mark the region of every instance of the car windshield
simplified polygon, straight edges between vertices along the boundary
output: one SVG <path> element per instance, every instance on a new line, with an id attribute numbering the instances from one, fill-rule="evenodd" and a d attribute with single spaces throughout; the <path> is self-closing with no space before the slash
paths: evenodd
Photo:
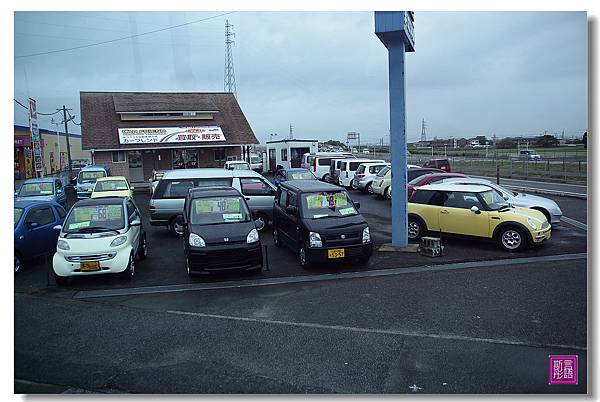
<path id="1" fill-rule="evenodd" d="M 129 189 L 127 182 L 124 180 L 108 180 L 102 181 L 97 182 L 94 191 L 98 192 L 99 191 L 121 191 Z"/>
<path id="2" fill-rule="evenodd" d="M 193 199 L 190 211 L 190 224 L 206 225 L 230 223 L 246 222 L 250 221 L 250 214 L 246 205 L 240 196 L 232 196 L 228 197 L 210 197 Z"/>
<path id="3" fill-rule="evenodd" d="M 489 190 L 481 193 L 481 195 L 484 201 L 491 210 L 498 210 L 510 207 L 509 205 L 500 194 L 493 190 Z"/>
<path id="4" fill-rule="evenodd" d="M 377 173 L 377 177 L 381 177 L 385 176 L 387 172 L 392 168 L 388 166 L 386 166 Z"/>
<path id="5" fill-rule="evenodd" d="M 39 182 L 37 183 L 27 183 L 22 186 L 19 192 L 19 197 L 40 196 L 45 196 L 54 195 L 54 190 L 52 182 Z"/>
<path id="6" fill-rule="evenodd" d="M 99 204 L 97 205 L 74 206 L 70 212 L 63 226 L 64 233 L 92 232 L 115 231 L 125 228 L 125 222 L 122 204 Z"/>
<path id="7" fill-rule="evenodd" d="M 15 228 L 20 219 L 24 211 L 24 208 L 22 208 L 14 207 L 14 224 Z"/>
<path id="8" fill-rule="evenodd" d="M 337 192 L 323 192 L 302 194 L 302 199 L 303 217 L 309 219 L 317 219 L 329 217 L 340 217 L 357 215 L 358 213 L 348 195 L 343 191 Z"/>
<path id="9" fill-rule="evenodd" d="M 418 183 L 427 176 L 431 174 L 432 173 L 429 173 L 422 175 L 415 178 L 409 182 L 410 185 L 414 185 Z"/>
<path id="10" fill-rule="evenodd" d="M 288 180 L 309 180 L 316 179 L 316 178 L 311 172 L 307 171 L 297 171 L 293 172 L 288 172 Z"/>
<path id="11" fill-rule="evenodd" d="M 81 183 L 95 183 L 98 178 L 106 177 L 106 175 L 105 171 L 83 171 L 78 174 L 78 182 Z"/>
<path id="12" fill-rule="evenodd" d="M 260 158 L 255 156 L 250 157 L 251 163 L 255 164 L 260 163 Z"/>
<path id="13" fill-rule="evenodd" d="M 248 164 L 246 163 L 233 163 L 235 164 L 230 164 L 228 167 L 228 169 L 233 170 L 250 170 L 250 168 Z"/>

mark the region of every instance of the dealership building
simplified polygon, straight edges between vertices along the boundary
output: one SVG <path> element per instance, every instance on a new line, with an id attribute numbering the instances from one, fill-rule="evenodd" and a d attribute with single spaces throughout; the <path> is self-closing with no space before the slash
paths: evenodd
<path id="1" fill-rule="evenodd" d="M 132 182 L 143 182 L 150 178 L 153 170 L 164 170 L 205 167 L 223 167 L 226 161 L 244 159 L 249 155 L 251 147 L 258 142 L 233 93 L 161 93 L 155 92 L 80 92 L 82 143 L 82 148 L 91 151 L 94 163 L 108 165 L 111 169 L 111 175 L 124 175 Z"/>

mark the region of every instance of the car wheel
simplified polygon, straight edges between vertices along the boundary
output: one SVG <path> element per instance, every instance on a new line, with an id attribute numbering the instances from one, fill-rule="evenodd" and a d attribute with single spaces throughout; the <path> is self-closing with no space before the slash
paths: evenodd
<path id="1" fill-rule="evenodd" d="M 372 195 L 373 194 L 374 194 L 373 188 L 372 187 L 372 183 L 369 183 L 366 188 L 366 192 Z"/>
<path id="2" fill-rule="evenodd" d="M 187 273 L 189 277 L 194 277 L 196 276 L 190 269 L 189 259 L 190 258 L 186 257 L 186 267 Z"/>
<path id="3" fill-rule="evenodd" d="M 69 281 L 69 277 L 65 277 L 57 275 L 58 274 L 54 273 L 54 277 L 55 281 L 58 286 L 64 286 L 68 285 Z"/>
<path id="4" fill-rule="evenodd" d="M 311 265 L 306 249 L 306 245 L 301 245 L 298 250 L 298 259 L 300 266 L 304 269 L 309 269 Z"/>
<path id="5" fill-rule="evenodd" d="M 131 279 L 134 277 L 135 271 L 135 259 L 133 253 L 130 256 L 129 262 L 127 268 L 122 272 L 122 276 L 126 279 Z"/>
<path id="6" fill-rule="evenodd" d="M 329 174 L 325 174 L 322 179 L 322 181 L 327 182 L 329 182 L 330 176 Z"/>
<path id="7" fill-rule="evenodd" d="M 356 180 L 353 179 L 351 182 L 351 188 L 354 190 L 358 190 L 358 185 L 356 181 Z"/>
<path id="8" fill-rule="evenodd" d="M 259 232 L 263 230 L 267 225 L 268 221 L 268 217 L 264 214 L 262 213 L 258 213 L 255 221 L 256 223 L 256 228 Z"/>
<path id="9" fill-rule="evenodd" d="M 147 241 L 146 236 L 144 233 L 141 238 L 140 243 L 138 250 L 138 257 L 141 261 L 142 260 L 146 259 L 147 255 Z"/>
<path id="10" fill-rule="evenodd" d="M 276 229 L 273 229 L 273 237 L 274 243 L 276 247 L 281 247 L 282 243 L 281 244 L 281 240 L 279 236 L 278 229 L 274 228 Z"/>
<path id="11" fill-rule="evenodd" d="M 21 270 L 23 263 L 23 261 L 21 255 L 17 252 L 15 250 L 14 257 L 14 272 L 15 274 Z"/>
<path id="12" fill-rule="evenodd" d="M 387 187 L 384 192 L 385 199 L 386 198 L 391 200 L 392 196 L 390 187 Z"/>
<path id="13" fill-rule="evenodd" d="M 407 231 L 408 239 L 413 240 L 419 240 L 423 236 L 425 229 L 423 223 L 419 219 L 409 215 L 408 220 Z"/>
<path id="14" fill-rule="evenodd" d="M 500 247 L 506 251 L 514 252 L 523 250 L 527 246 L 527 241 L 525 236 L 522 230 L 516 227 L 511 226 L 502 229 L 499 234 L 498 240 Z"/>
<path id="15" fill-rule="evenodd" d="M 178 237 L 182 237 L 184 233 L 184 229 L 183 225 L 179 222 L 178 223 L 178 218 L 174 217 L 176 218 L 171 219 L 169 226 L 169 230 L 170 230 L 172 234 Z"/>

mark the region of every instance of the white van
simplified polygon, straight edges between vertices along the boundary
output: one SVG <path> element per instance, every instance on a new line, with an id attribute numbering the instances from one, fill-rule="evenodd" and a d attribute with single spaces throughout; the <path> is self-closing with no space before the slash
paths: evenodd
<path id="1" fill-rule="evenodd" d="M 341 161 L 341 165 L 340 172 L 338 178 L 338 184 L 343 187 L 350 188 L 353 179 L 356 171 L 361 163 L 385 163 L 385 160 L 360 159 L 356 158 L 354 159 L 347 159 Z"/>
<path id="2" fill-rule="evenodd" d="M 304 154 L 302 166 L 303 167 L 311 171 L 319 180 L 328 181 L 331 175 L 330 168 L 331 159 L 336 158 L 345 158 L 352 157 L 352 154 L 347 152 L 318 152 L 315 154 Z"/>

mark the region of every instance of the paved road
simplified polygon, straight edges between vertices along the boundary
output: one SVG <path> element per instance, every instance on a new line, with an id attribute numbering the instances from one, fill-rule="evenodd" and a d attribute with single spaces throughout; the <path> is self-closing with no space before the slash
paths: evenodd
<path id="1" fill-rule="evenodd" d="M 510 179 L 506 179 L 500 178 L 500 184 L 502 185 L 535 189 L 544 190 L 548 190 L 558 192 L 572 193 L 578 195 L 587 196 L 587 186 L 583 185 L 567 184 L 563 183 L 545 182 L 528 180 Z M 496 182 L 496 177 L 474 176 L 484 178 Z"/>

